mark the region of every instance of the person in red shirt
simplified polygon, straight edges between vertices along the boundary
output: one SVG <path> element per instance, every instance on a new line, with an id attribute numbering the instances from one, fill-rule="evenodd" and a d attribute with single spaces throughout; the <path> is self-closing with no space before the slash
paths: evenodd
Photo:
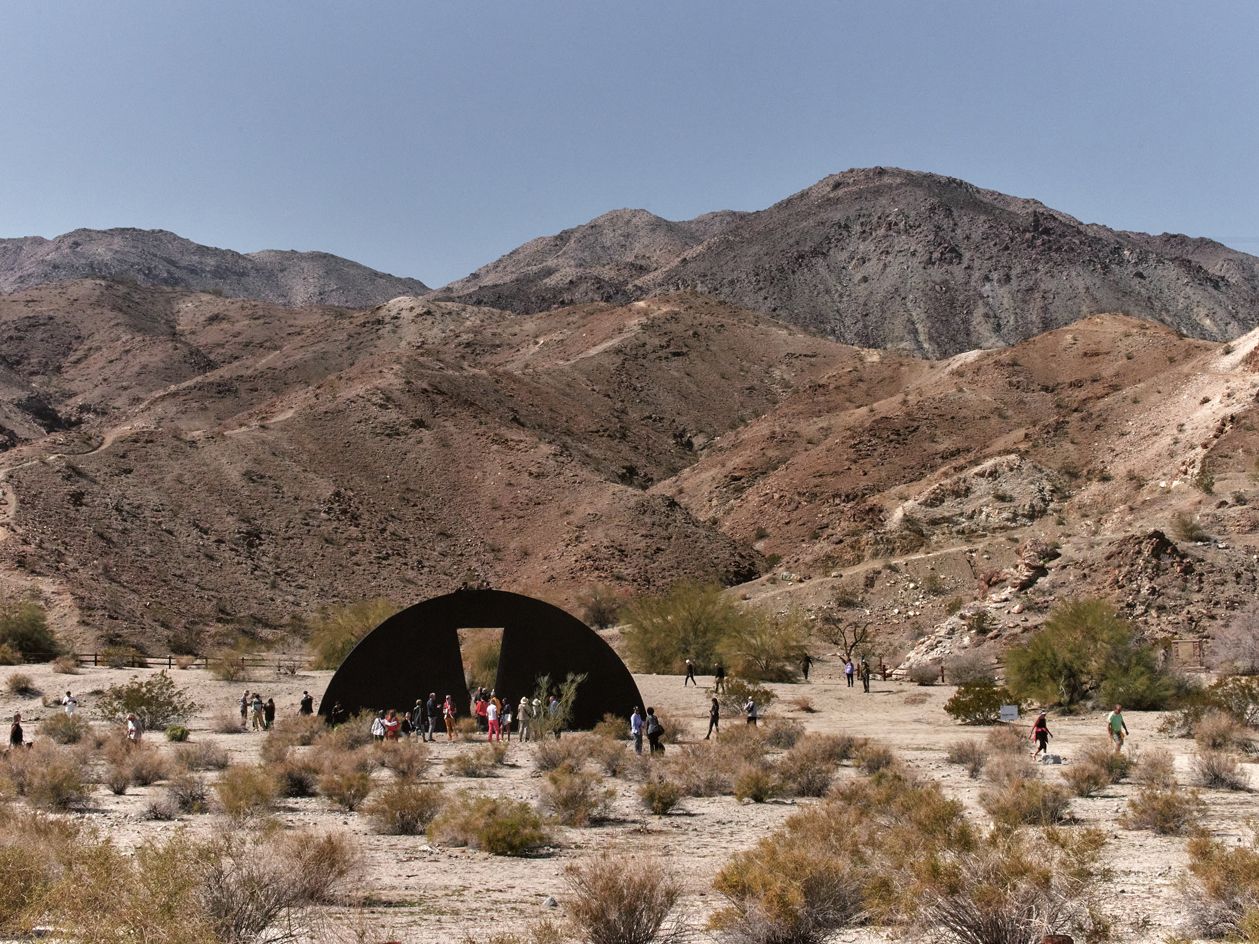
<path id="1" fill-rule="evenodd" d="M 391 708 L 386 714 L 384 721 L 384 735 L 386 740 L 398 740 L 400 729 L 400 721 L 395 710 Z"/>

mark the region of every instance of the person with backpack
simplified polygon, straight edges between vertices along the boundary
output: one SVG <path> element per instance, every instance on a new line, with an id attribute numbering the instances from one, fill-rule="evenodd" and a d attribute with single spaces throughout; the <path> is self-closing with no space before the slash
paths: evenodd
<path id="1" fill-rule="evenodd" d="M 649 744 L 649 751 L 652 755 L 664 752 L 664 745 L 660 742 L 664 732 L 664 728 L 652 707 L 648 707 L 645 721 L 646 733 Z"/>
<path id="2" fill-rule="evenodd" d="M 303 696 L 299 703 L 299 715 L 313 715 L 313 698 L 308 691 L 303 691 Z"/>
<path id="3" fill-rule="evenodd" d="M 330 711 L 328 717 L 329 723 L 334 727 L 338 726 L 344 723 L 348 720 L 347 710 L 339 702 L 335 702 Z"/>
<path id="4" fill-rule="evenodd" d="M 641 755 L 642 751 L 644 720 L 637 706 L 635 706 L 631 715 L 630 722 L 630 732 L 636 754 Z"/>
<path id="5" fill-rule="evenodd" d="M 1048 755 L 1048 742 L 1052 735 L 1048 729 L 1046 712 L 1042 710 L 1036 718 L 1032 728 L 1031 736 L 1037 745 L 1033 758 L 1039 757 L 1042 752 Z"/>
<path id="6" fill-rule="evenodd" d="M 714 696 L 711 701 L 708 731 L 705 737 L 706 740 L 710 738 L 713 733 L 719 733 L 719 727 L 720 705 L 719 700 Z"/>
<path id="7" fill-rule="evenodd" d="M 743 707 L 747 725 L 755 727 L 758 725 L 758 713 L 756 704 L 753 697 L 749 696 Z"/>

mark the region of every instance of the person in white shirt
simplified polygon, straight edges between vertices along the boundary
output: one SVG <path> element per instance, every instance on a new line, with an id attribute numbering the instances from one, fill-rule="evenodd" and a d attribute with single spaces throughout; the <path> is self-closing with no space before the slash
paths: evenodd
<path id="1" fill-rule="evenodd" d="M 63 706 L 66 716 L 73 716 L 77 709 L 78 703 L 70 691 L 67 690 L 61 702 Z"/>

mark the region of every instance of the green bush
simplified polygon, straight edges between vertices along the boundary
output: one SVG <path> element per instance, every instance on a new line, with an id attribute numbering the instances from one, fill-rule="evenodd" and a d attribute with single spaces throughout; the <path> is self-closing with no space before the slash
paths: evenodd
<path id="1" fill-rule="evenodd" d="M 0 601 L 0 647 L 7 647 L 17 653 L 23 662 L 45 662 L 54 660 L 62 650 L 48 625 L 44 608 L 32 599 Z"/>
<path id="2" fill-rule="evenodd" d="M 397 781 L 375 795 L 364 807 L 364 812 L 378 832 L 389 835 L 405 835 L 410 836 L 422 834 L 440 809 L 443 798 L 441 789 L 435 785 Z"/>
<path id="3" fill-rule="evenodd" d="M 643 804 L 653 815 L 662 816 L 667 814 L 676 807 L 682 796 L 682 789 L 674 780 L 659 776 L 647 778 L 639 789 L 639 796 Z"/>
<path id="4" fill-rule="evenodd" d="M 324 610 L 308 623 L 311 647 L 315 654 L 315 668 L 335 670 L 363 636 L 397 612 L 399 608 L 388 600 L 374 599 L 349 605 Z"/>
<path id="5" fill-rule="evenodd" d="M 797 612 L 778 614 L 756 609 L 743 611 L 742 618 L 726 626 L 718 645 L 718 654 L 729 673 L 748 680 L 761 681 L 789 682 L 797 679 L 801 662 L 806 652 L 807 629 L 803 620 Z"/>
<path id="6" fill-rule="evenodd" d="M 722 692 L 717 696 L 723 709 L 730 715 L 740 715 L 748 698 L 752 697 L 756 704 L 759 714 L 763 715 L 768 707 L 777 697 L 772 690 L 740 678 L 727 677 Z M 733 720 L 727 717 L 727 721 Z"/>
<path id="7" fill-rule="evenodd" d="M 494 855 L 515 856 L 527 855 L 549 842 L 550 838 L 541 819 L 531 806 L 521 801 L 480 795 L 463 794 L 447 802 L 430 823 L 428 833 L 430 840 L 439 845 L 468 846 Z"/>
<path id="8" fill-rule="evenodd" d="M 581 595 L 578 600 L 583 620 L 588 625 L 597 629 L 606 629 L 616 624 L 619 613 L 624 603 L 624 596 L 611 588 L 603 585 L 596 585 Z"/>
<path id="9" fill-rule="evenodd" d="M 747 621 L 746 611 L 741 608 L 715 584 L 679 583 L 662 596 L 635 598 L 620 612 L 625 625 L 623 637 L 631 663 L 638 672 L 671 673 L 679 671 L 687 657 L 702 671 L 716 663 L 721 642 L 727 634 Z"/>
<path id="10" fill-rule="evenodd" d="M 951 717 L 965 724 L 994 724 L 1000 720 L 1000 707 L 1004 704 L 1011 704 L 1017 702 L 1012 693 L 1004 686 L 999 686 L 986 678 L 962 684 L 944 705 L 944 709 Z"/>
<path id="11" fill-rule="evenodd" d="M 244 820 L 271 812 L 280 794 L 280 783 L 273 772 L 262 767 L 241 765 L 227 768 L 215 783 L 215 791 L 225 813 L 234 820 Z"/>
<path id="12" fill-rule="evenodd" d="M 1023 645 L 1012 647 L 1006 654 L 1007 685 L 1022 700 L 1072 707 L 1092 698 L 1104 704 L 1120 704 L 1137 709 L 1163 709 L 1178 692 L 1177 681 L 1160 666 L 1154 650 L 1140 639 L 1135 627 L 1121 617 L 1110 604 L 1098 599 L 1061 602 L 1052 612 L 1044 627 Z"/>
<path id="13" fill-rule="evenodd" d="M 170 725 L 183 724 L 197 711 L 198 705 L 184 690 L 177 687 L 164 670 L 146 679 L 133 679 L 127 683 L 111 686 L 97 700 L 96 713 L 103 721 L 120 722 L 130 713 L 136 713 L 146 730 L 156 730 Z"/>
<path id="14" fill-rule="evenodd" d="M 562 825 L 581 827 L 607 816 L 615 792 L 605 786 L 601 776 L 567 766 L 562 766 L 547 773 L 540 789 L 540 806 Z"/>
<path id="15" fill-rule="evenodd" d="M 185 742 L 189 739 L 190 733 L 189 729 L 185 726 L 181 724 L 173 724 L 167 726 L 165 733 L 166 739 L 171 742 L 180 743 Z"/>

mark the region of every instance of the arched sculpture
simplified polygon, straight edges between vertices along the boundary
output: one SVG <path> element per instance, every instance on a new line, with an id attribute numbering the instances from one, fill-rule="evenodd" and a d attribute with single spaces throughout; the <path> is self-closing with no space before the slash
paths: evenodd
<path id="1" fill-rule="evenodd" d="M 468 711 L 468 694 L 459 646 L 459 628 L 503 628 L 495 690 L 511 703 L 535 694 L 539 677 L 549 676 L 553 683 L 563 682 L 569 674 L 586 674 L 574 701 L 571 725 L 576 728 L 592 728 L 607 712 L 627 718 L 634 707 L 645 707 L 631 673 L 612 649 L 593 629 L 558 607 L 530 597 L 498 590 L 466 589 L 418 603 L 389 618 L 360 641 L 335 672 L 321 700 L 318 712 L 326 717 L 338 702 L 349 714 L 365 709 L 407 708 L 435 692 L 439 700 L 451 694 L 462 718 Z"/>

